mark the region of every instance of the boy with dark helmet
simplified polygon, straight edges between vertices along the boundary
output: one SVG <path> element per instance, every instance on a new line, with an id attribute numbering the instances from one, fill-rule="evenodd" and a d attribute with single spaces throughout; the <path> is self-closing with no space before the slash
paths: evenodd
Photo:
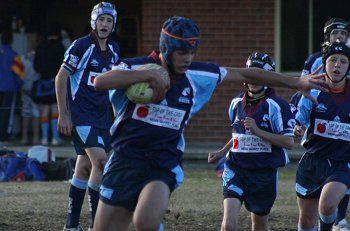
<path id="1" fill-rule="evenodd" d="M 295 123 L 288 103 L 275 95 L 274 89 L 268 86 L 245 83 L 247 92 L 236 97 L 232 100 L 229 109 L 229 116 L 232 128 L 232 138 L 221 150 L 214 152 L 208 154 L 208 163 L 214 163 L 226 154 L 226 160 L 222 177 L 223 181 L 224 209 L 224 213 L 221 230 L 238 230 L 239 226 L 238 221 L 240 209 L 244 202 L 246 208 L 251 214 L 252 226 L 252 230 L 263 230 L 268 231 L 268 217 L 277 195 L 278 167 L 285 166 L 289 161 L 288 155 L 286 149 L 290 149 L 294 146 L 293 131 L 293 127 Z M 257 67 L 268 71 L 275 71 L 275 63 L 267 54 L 255 52 L 248 57 L 247 64 L 247 68 Z"/>
<path id="2" fill-rule="evenodd" d="M 311 94 L 318 99 L 319 104 L 317 105 L 304 97 L 301 98 L 298 111 L 295 116 L 297 124 L 294 129 L 295 136 L 302 137 L 302 146 L 307 150 L 299 162 L 296 177 L 296 188 L 299 211 L 299 218 L 298 231 L 315 230 L 318 217 L 321 231 L 331 231 L 337 216 L 337 206 L 348 191 L 350 186 L 349 178 L 350 144 L 349 125 L 350 104 L 349 97 L 350 87 L 349 82 L 346 77 L 349 70 L 350 50 L 343 42 L 336 42 L 325 45 L 323 50 L 322 57 L 323 68 L 326 74 L 325 79 L 329 92 L 321 92 L 317 90 L 312 90 Z"/>

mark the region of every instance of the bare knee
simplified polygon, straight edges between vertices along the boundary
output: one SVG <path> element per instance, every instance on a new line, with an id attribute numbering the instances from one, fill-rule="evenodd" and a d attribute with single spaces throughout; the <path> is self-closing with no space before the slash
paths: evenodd
<path id="1" fill-rule="evenodd" d="M 89 178 L 91 170 L 91 163 L 88 161 L 78 161 L 76 164 L 75 168 L 75 172 L 74 174 L 80 178 L 87 179 Z"/>
<path id="2" fill-rule="evenodd" d="M 331 215 L 336 209 L 337 208 L 333 205 L 329 203 L 322 203 L 321 202 L 320 207 L 319 209 L 321 214 L 327 215 Z"/>
<path id="3" fill-rule="evenodd" d="M 151 223 L 153 222 L 138 219 L 134 219 L 133 223 L 136 231 L 157 231 L 159 227 L 159 224 L 157 223 Z"/>

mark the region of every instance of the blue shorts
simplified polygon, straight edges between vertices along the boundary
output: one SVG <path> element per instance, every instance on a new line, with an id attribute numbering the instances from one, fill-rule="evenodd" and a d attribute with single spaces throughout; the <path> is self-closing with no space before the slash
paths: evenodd
<path id="1" fill-rule="evenodd" d="M 104 129 L 88 126 L 74 126 L 72 130 L 72 136 L 74 145 L 77 155 L 86 155 L 85 149 L 95 147 L 99 147 L 105 150 L 106 154 L 107 153 L 111 150 L 111 136 L 109 130 L 110 129 Z"/>
<path id="2" fill-rule="evenodd" d="M 111 205 L 124 207 L 131 211 L 135 210 L 138 200 L 139 194 L 146 184 L 152 181 L 162 181 L 168 186 L 171 192 L 174 190 L 177 183 L 176 178 L 177 174 L 166 168 L 158 168 L 153 166 L 145 160 L 135 159 L 128 158 L 120 154 L 114 152 L 111 156 L 105 167 L 102 182 L 100 193 L 100 199 L 105 203 Z M 182 169 L 179 169 L 182 174 L 183 175 Z"/>
<path id="3" fill-rule="evenodd" d="M 350 173 L 349 168 L 347 162 L 337 161 L 326 159 L 323 157 L 319 157 L 317 154 L 305 153 L 302 157 L 299 163 L 296 174 L 296 192 L 298 197 L 306 199 L 313 198 L 319 198 L 323 187 L 327 183 L 332 181 L 344 183 L 349 189 L 350 185 Z"/>
<path id="4" fill-rule="evenodd" d="M 224 171 L 222 176 L 223 182 L 223 192 L 224 198 L 236 198 L 240 200 L 245 206 L 248 211 L 261 216 L 264 216 L 270 213 L 270 211 L 275 201 L 277 195 L 278 179 L 278 173 L 277 169 L 244 169 L 237 166 L 229 162 L 225 162 Z"/>

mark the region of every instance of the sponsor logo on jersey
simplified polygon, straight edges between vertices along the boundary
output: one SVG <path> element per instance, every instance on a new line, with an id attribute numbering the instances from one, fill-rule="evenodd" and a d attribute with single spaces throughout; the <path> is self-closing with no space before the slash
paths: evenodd
<path id="1" fill-rule="evenodd" d="M 263 117 L 263 121 L 269 121 L 269 117 L 268 114 L 264 114 Z"/>
<path id="2" fill-rule="evenodd" d="M 320 104 L 316 107 L 316 111 L 319 112 L 326 112 L 327 110 L 327 109 L 324 104 L 320 103 L 322 104 Z"/>
<path id="3" fill-rule="evenodd" d="M 268 128 L 268 124 L 265 122 L 261 122 L 260 125 L 260 127 Z"/>
<path id="4" fill-rule="evenodd" d="M 287 123 L 288 126 L 292 128 L 294 128 L 296 124 L 296 123 L 295 119 L 290 119 Z"/>
<path id="5" fill-rule="evenodd" d="M 99 62 L 95 59 L 93 59 L 90 64 L 92 66 L 99 66 Z"/>
<path id="6" fill-rule="evenodd" d="M 190 104 L 190 99 L 185 97 L 179 97 L 179 100 L 177 100 L 181 103 L 188 104 Z"/>
<path id="7" fill-rule="evenodd" d="M 182 95 L 185 96 L 189 95 L 190 93 L 190 88 L 188 87 L 186 88 L 182 91 Z"/>

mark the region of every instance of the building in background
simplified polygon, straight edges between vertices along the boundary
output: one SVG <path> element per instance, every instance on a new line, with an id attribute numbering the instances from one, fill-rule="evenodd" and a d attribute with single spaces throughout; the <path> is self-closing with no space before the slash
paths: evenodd
<path id="1" fill-rule="evenodd" d="M 173 15 L 179 15 L 189 17 L 198 23 L 202 32 L 201 48 L 196 56 L 197 60 L 214 62 L 229 66 L 243 67 L 247 56 L 254 51 L 259 51 L 267 53 L 274 57 L 277 64 L 277 71 L 299 75 L 308 55 L 320 49 L 319 45 L 323 40 L 323 25 L 329 18 L 338 17 L 349 20 L 350 0 L 337 0 L 332 4 L 325 0 L 248 0 L 244 1 L 234 0 L 214 0 L 210 1 L 196 0 L 112 0 L 118 11 L 118 26 L 114 37 L 118 40 L 121 47 L 122 56 L 127 57 L 145 54 L 158 47 L 159 33 L 163 21 Z M 72 39 L 84 35 L 91 26 L 86 24 L 91 7 L 100 1 L 92 0 L 1 0 L 0 9 L 0 29 L 6 27 L 12 27 L 21 41 L 13 47 L 24 50 L 30 46 L 30 34 L 38 31 L 44 33 L 51 22 L 58 21 L 63 26 L 72 30 Z M 186 129 L 186 135 L 188 142 L 197 143 L 224 143 L 230 138 L 230 131 L 227 114 L 230 99 L 244 89 L 227 81 L 216 90 L 211 101 L 189 125 Z M 280 96 L 288 100 L 293 91 L 284 89 L 278 91 Z"/>

